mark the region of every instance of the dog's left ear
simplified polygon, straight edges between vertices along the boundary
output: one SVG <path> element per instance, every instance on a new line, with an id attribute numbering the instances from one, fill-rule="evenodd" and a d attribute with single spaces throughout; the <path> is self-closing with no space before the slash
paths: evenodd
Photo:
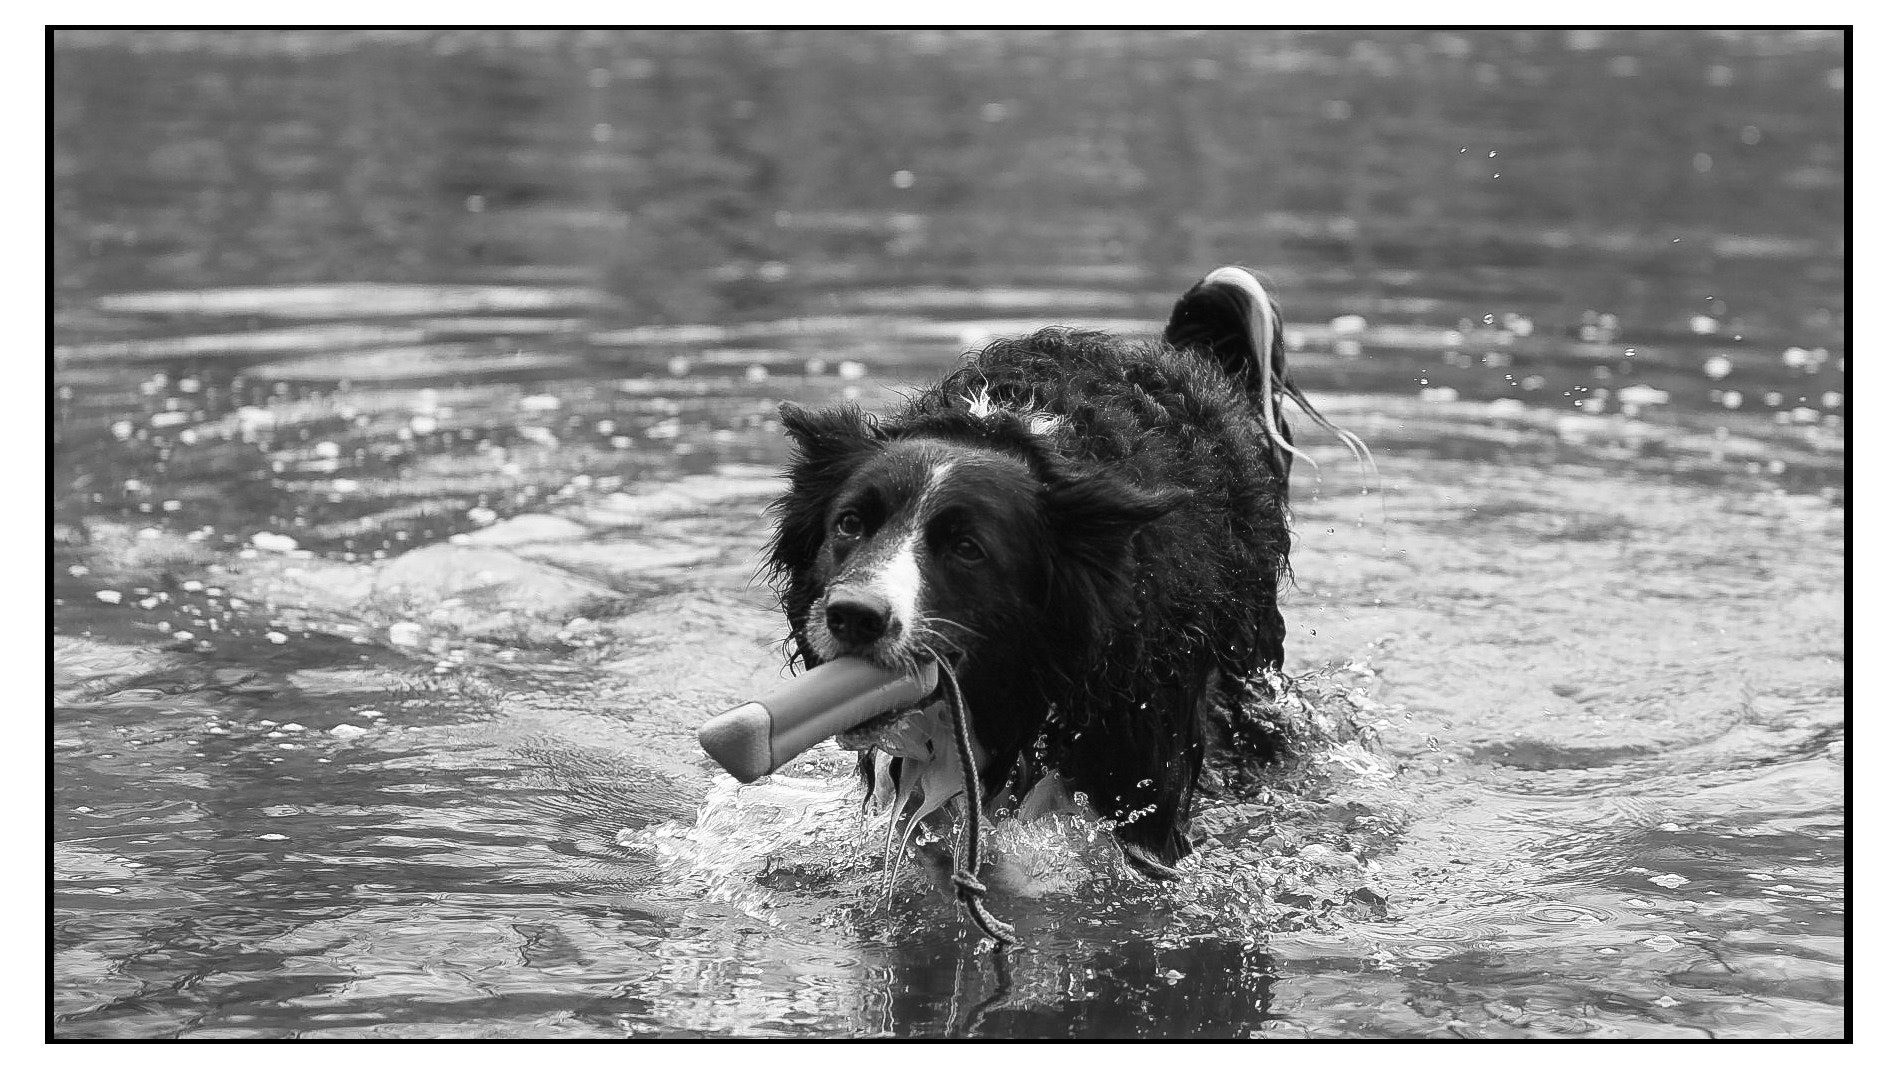
<path id="1" fill-rule="evenodd" d="M 1043 503 L 1056 541 L 1072 555 L 1095 566 L 1109 569 L 1118 567 L 1126 555 L 1132 535 L 1138 529 L 1172 511 L 1192 496 L 1186 489 L 1174 487 L 1157 490 L 1139 488 L 1111 476 L 1101 475 L 1059 479 L 1043 490 Z"/>

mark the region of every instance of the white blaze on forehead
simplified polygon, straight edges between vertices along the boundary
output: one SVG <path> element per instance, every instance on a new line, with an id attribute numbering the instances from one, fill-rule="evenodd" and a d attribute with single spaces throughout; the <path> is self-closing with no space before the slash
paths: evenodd
<path id="1" fill-rule="evenodd" d="M 922 613 L 921 599 L 923 582 L 922 565 L 918 555 L 922 545 L 922 527 L 930 501 L 946 482 L 956 463 L 952 458 L 931 465 L 927 481 L 918 493 L 909 514 L 908 529 L 890 557 L 879 565 L 875 583 L 889 602 L 893 619 L 908 630 Z"/>
<path id="2" fill-rule="evenodd" d="M 929 480 L 919 498 L 918 509 L 924 503 L 945 484 L 956 462 L 952 459 L 939 462 L 931 467 Z"/>
<path id="3" fill-rule="evenodd" d="M 952 457 L 930 465 L 927 478 L 905 515 L 904 527 L 894 546 L 880 559 L 869 566 L 867 586 L 888 603 L 893 621 L 906 633 L 910 630 L 922 615 L 923 567 L 919 556 L 923 545 L 922 525 L 926 520 L 928 503 L 946 482 L 956 463 Z M 845 574 L 864 575 L 851 570 Z"/>

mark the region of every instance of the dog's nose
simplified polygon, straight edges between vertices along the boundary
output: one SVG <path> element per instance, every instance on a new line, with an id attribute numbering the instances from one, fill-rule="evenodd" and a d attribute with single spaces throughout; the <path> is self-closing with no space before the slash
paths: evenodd
<path id="1" fill-rule="evenodd" d="M 867 593 L 855 593 L 841 596 L 834 596 L 829 600 L 826 611 L 826 624 L 829 631 L 839 642 L 852 647 L 870 644 L 882 637 L 889 628 L 891 611 L 887 601 Z"/>

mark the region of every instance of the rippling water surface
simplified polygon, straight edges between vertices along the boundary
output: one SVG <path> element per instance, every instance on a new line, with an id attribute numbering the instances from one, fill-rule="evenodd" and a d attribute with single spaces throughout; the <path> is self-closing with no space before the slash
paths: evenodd
<path id="1" fill-rule="evenodd" d="M 890 402 L 988 337 L 1053 322 L 1152 332 L 1190 267 L 1113 268 L 1173 254 L 1139 244 L 1065 249 L 1054 267 L 1007 245 L 993 274 L 901 243 L 968 212 L 1008 220 L 1008 202 L 810 216 L 819 200 L 741 109 L 860 99 L 843 51 L 821 67 L 839 82 L 769 98 L 770 49 L 735 38 L 516 41 L 506 49 L 403 36 L 234 48 L 203 38 L 66 38 L 55 55 L 58 176 L 53 498 L 53 1034 L 68 1038 L 844 1036 L 1837 1038 L 1844 1028 L 1844 347 L 1836 231 L 1679 230 L 1694 251 L 1677 262 L 1658 244 L 1547 245 L 1554 209 L 1526 194 L 1501 238 L 1543 251 L 1511 273 L 1473 254 L 1417 268 L 1397 244 L 1213 249 L 1222 258 L 1280 263 L 1298 371 L 1329 415 L 1373 445 L 1375 473 L 1305 432 L 1318 467 L 1297 472 L 1296 584 L 1285 593 L 1295 697 L 1330 734 L 1256 799 L 1205 807 L 1206 843 L 1174 886 L 1129 875 L 1100 831 L 1074 815 L 995 830 L 991 905 L 1027 937 L 1006 957 L 979 943 L 925 851 L 887 867 L 881 815 L 863 813 L 839 752 L 823 747 L 782 775 L 739 789 L 698 752 L 695 726 L 780 679 L 782 621 L 756 575 L 784 451 L 776 403 Z M 1754 164 L 1820 206 L 1836 41 L 1689 48 L 1694 77 L 1665 90 L 1778 156 Z M 1453 142 L 1486 78 L 1520 79 L 1520 96 L 1653 73 L 1660 45 L 1620 39 L 1452 46 L 1387 44 Z M 1344 100 L 1380 60 L 1322 37 L 1258 38 L 1251 77 L 1298 69 Z M 630 264 L 524 238 L 583 216 L 651 256 Z M 918 183 L 975 166 L 911 144 L 918 157 L 875 162 Z M 1528 113 L 1493 120 L 1531 160 L 1560 158 Z M 978 125 L 1032 124 L 1035 98 L 969 102 Z M 655 93 L 687 110 L 670 134 L 614 93 Z M 1085 127 L 1106 170 L 1140 127 Z M 770 197 L 787 202 L 767 250 L 742 248 Z M 1065 236 L 1112 244 L 1114 201 Z M 1777 84 L 1794 117 L 1741 106 Z M 902 111 L 858 120 L 896 145 Z M 931 44 L 916 80 L 948 79 Z M 613 184 L 640 163 L 643 201 Z M 1099 179 L 1131 205 L 1160 195 Z"/>

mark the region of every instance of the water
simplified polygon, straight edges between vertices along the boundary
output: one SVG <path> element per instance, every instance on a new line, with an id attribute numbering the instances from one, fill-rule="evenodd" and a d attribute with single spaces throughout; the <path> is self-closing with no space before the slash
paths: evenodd
<path id="1" fill-rule="evenodd" d="M 1844 356 L 1836 35 L 1415 34 L 1092 37 L 530 36 L 61 37 L 55 51 L 53 1024 L 57 1037 L 1153 1036 L 1158 1037 L 1836 1037 L 1844 1034 Z M 990 335 L 1058 321 L 1151 332 L 1184 279 L 1226 258 L 1279 268 L 1302 381 L 1375 451 L 1374 476 L 1305 430 L 1318 470 L 1300 469 L 1289 670 L 1328 736 L 1259 800 L 1203 810 L 1209 841 L 1174 887 L 1126 874 L 1098 830 L 1076 817 L 999 828 L 991 903 L 1028 941 L 1001 960 L 978 942 L 927 856 L 884 868 L 882 821 L 861 813 L 834 750 L 740 790 L 697 752 L 696 724 L 779 679 L 783 623 L 755 576 L 782 453 L 777 401 L 887 403 Z M 983 72 L 1053 56 L 995 100 Z M 1246 121 L 1276 123 L 1269 149 L 1233 135 Z M 1188 104 L 1271 99 L 1209 120 Z M 1641 101 L 1652 125 L 1614 126 Z"/>

